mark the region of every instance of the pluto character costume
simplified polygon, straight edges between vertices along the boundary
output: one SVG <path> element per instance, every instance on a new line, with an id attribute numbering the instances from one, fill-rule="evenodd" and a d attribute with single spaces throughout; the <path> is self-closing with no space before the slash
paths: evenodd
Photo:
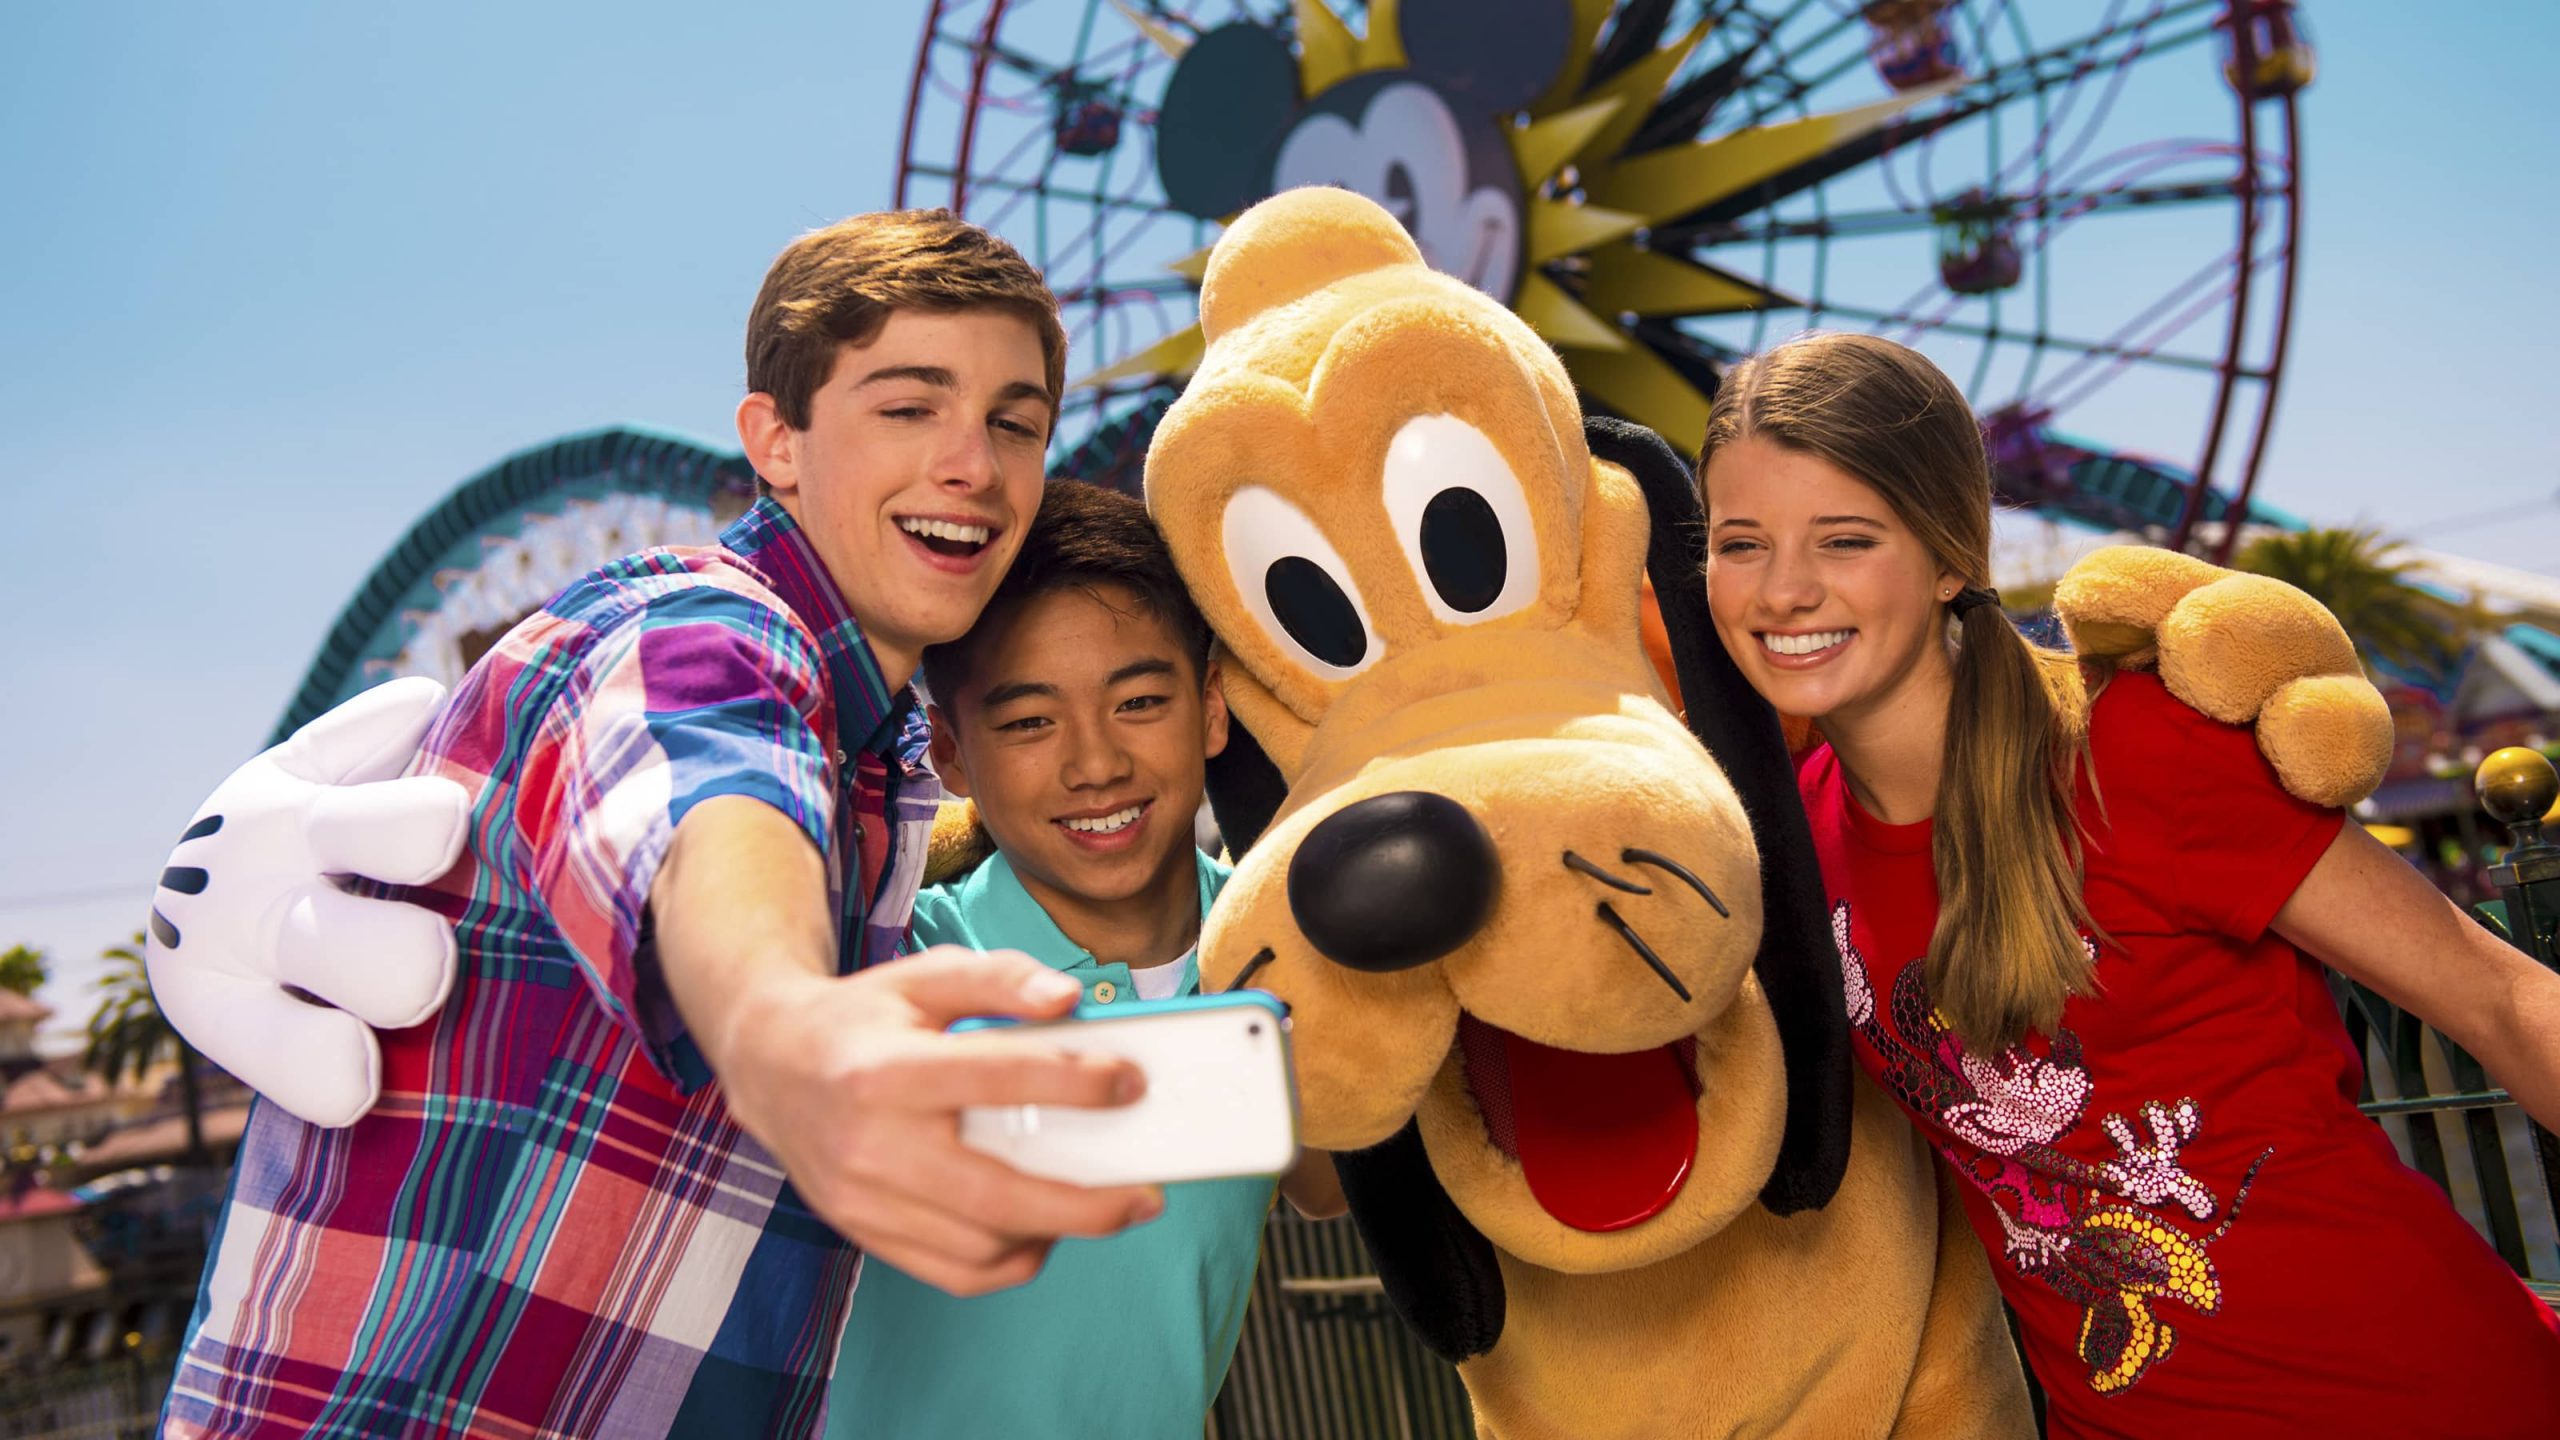
<path id="1" fill-rule="evenodd" d="M 1223 647 L 1226 699 L 1267 760 L 1236 744 L 1213 769 L 1212 794 L 1240 866 L 1202 936 L 1203 987 L 1262 986 L 1291 1004 L 1307 1143 L 1340 1152 L 1346 1187 L 1393 1299 L 1435 1348 L 1460 1363 L 1484 1435 L 1513 1439 L 1783 1434 L 1813 1437 L 2019 1435 L 2031 1428 L 2017 1365 L 1980 1249 L 1911 1127 L 1848 1062 L 1840 974 L 1779 724 L 1726 657 L 1703 608 L 1701 518 L 1687 468 L 1649 431 L 1583 416 L 1561 363 L 1525 325 L 1477 290 L 1433 271 L 1383 209 L 1343 190 L 1287 192 L 1243 214 L 1214 249 L 1201 298 L 1207 357 L 1149 450 L 1148 501 Z M 2389 724 L 2331 620 L 2303 597 L 2184 558 L 2140 553 L 2079 577 L 2117 657 L 2165 645 L 2251 721 L 2279 685 L 2316 670 L 2340 677 L 2290 685 L 2269 709 L 2269 745 L 2368 786 L 2388 754 Z M 2207 581 L 2238 588 L 2279 627 L 2170 626 L 2172 605 Z M 1687 703 L 1684 727 L 1639 644 L 1639 592 L 1649 570 Z"/>
<path id="2" fill-rule="evenodd" d="M 1215 247 L 1201 299 L 1207 358 L 1158 434 L 1147 465 L 1149 501 L 1224 649 L 1228 703 L 1249 734 L 1212 765 L 1212 796 L 1241 866 L 1202 936 L 1205 987 L 1264 986 L 1293 1005 L 1306 1141 L 1344 1154 L 1344 1181 L 1393 1301 L 1435 1349 L 1459 1362 L 1485 1435 L 1508 1440 L 1786 1436 L 2024 1436 L 2031 1422 L 1988 1268 L 1914 1130 L 1850 1065 L 1838 966 L 1780 726 L 1725 656 L 1703 608 L 1700 515 L 1685 465 L 1650 431 L 1584 416 L 1556 356 L 1498 302 L 1431 269 L 1386 211 L 1345 191 L 1307 189 L 1253 207 Z M 411 883 L 452 863 L 459 796 L 395 776 L 437 698 L 422 680 L 361 696 L 232 776 L 198 814 L 164 874 L 146 957 L 170 1018 L 195 1046 L 313 1124 L 351 1124 L 380 1091 L 370 1026 L 412 1023 L 450 988 L 451 937 L 399 904 L 340 896 L 323 871 Z M 2369 789 L 2389 755 L 2389 720 L 2333 620 L 2296 591 L 2155 550 L 2113 550 L 2082 563 L 2059 598 L 2088 653 L 2159 667 L 2181 699 L 2258 735 L 2295 792 L 2336 805 Z M 1686 705 L 1685 727 L 1640 643 L 1640 591 L 1649 574 Z"/>

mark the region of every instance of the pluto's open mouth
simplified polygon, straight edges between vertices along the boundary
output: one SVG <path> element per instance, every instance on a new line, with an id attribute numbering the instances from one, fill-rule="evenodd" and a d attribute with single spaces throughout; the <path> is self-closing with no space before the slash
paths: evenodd
<path id="1" fill-rule="evenodd" d="M 1552 1218 L 1577 1230 L 1602 1234 L 1634 1226 L 1662 1212 L 1676 1199 L 1696 1158 L 1699 1096 L 1694 1037 L 1630 1054 L 1604 1055 L 1558 1049 L 1519 1036 L 1460 1012 L 1459 1043 L 1469 1089 L 1493 1145 L 1520 1164 L 1532 1195 Z"/>

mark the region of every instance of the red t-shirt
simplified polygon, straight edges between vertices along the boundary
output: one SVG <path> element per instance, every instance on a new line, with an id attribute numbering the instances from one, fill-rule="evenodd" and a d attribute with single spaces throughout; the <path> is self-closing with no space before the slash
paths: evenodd
<path id="1" fill-rule="evenodd" d="M 2127 673 L 2109 683 L 2093 709 L 2091 748 L 2100 809 L 2084 775 L 2078 809 L 2087 828 L 2085 900 L 2110 945 L 2097 951 L 2098 996 L 2070 1001 L 2057 1031 L 1988 1058 L 1968 1054 L 1933 1012 L 1920 965 L 1939 914 L 1929 824 L 1885 825 L 1858 807 L 1828 746 L 1805 757 L 1799 779 L 1831 904 L 1860 1064 L 1909 1111 L 1962 1177 L 1965 1207 L 2023 1324 L 2027 1357 L 2047 1392 L 2053 1437 L 2560 1437 L 2560 1327 L 2426 1179 L 2400 1164 L 2382 1130 L 2353 1109 L 2362 1074 L 2318 965 L 2265 928 L 2338 834 L 2343 818 L 2285 794 L 2245 728 L 2219 726 L 2173 700 L 2153 675 Z"/>

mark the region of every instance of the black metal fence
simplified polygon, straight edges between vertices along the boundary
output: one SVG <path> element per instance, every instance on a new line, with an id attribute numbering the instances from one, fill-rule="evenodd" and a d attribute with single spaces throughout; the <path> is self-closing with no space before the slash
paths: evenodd
<path id="1" fill-rule="evenodd" d="M 1209 1440 L 1469 1440 L 1475 1429 L 1455 1370 L 1417 1342 L 1387 1304 L 1356 1230 L 1347 1219 L 1308 1221 L 1281 1205 L 1264 1231 L 1260 1265 L 1236 1358 L 1207 1423 Z"/>
<path id="2" fill-rule="evenodd" d="M 0 1440 L 139 1440 L 152 1434 L 170 1376 L 170 1356 L 149 1362 L 136 1358 L 18 1378 L 0 1384 Z"/>
<path id="3" fill-rule="evenodd" d="M 2461 1048 L 2360 986 L 2340 984 L 2351 1034 L 2367 1049 L 2366 1110 L 2390 1130 L 2406 1161 L 2440 1185 L 2507 1260 L 2549 1302 L 2560 1303 L 2560 1144 L 2550 1131 L 2532 1122 Z M 2501 898 L 2478 909 L 2482 923 L 2547 968 L 2560 970 L 2560 849 L 2543 838 L 2542 819 L 2560 799 L 2560 774 L 2541 753 L 2519 747 L 2496 751 L 2480 765 L 2473 784 L 2485 809 L 2511 832 L 2512 847 L 2488 873 Z"/>
<path id="4" fill-rule="evenodd" d="M 2560 1294 L 2560 1230 L 2555 1230 L 2554 1199 L 2540 1142 L 2547 1139 L 2462 1048 L 2363 986 L 2333 978 L 2351 1039 L 2365 1058 L 2366 1082 L 2362 1110 L 2383 1126 L 2406 1163 L 2433 1181 L 2518 1274 L 2535 1282 L 2547 1299 Z"/>

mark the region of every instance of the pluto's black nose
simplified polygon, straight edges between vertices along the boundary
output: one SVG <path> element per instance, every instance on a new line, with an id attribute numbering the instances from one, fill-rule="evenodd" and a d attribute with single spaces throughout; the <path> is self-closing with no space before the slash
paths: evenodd
<path id="1" fill-rule="evenodd" d="M 1411 790 L 1375 796 L 1343 808 L 1314 827 L 1298 847 L 1288 870 L 1288 895 L 1294 919 L 1309 942 L 1331 960 L 1363 971 L 1391 971 L 1428 963 L 1460 947 L 1482 926 L 1493 906 L 1500 880 L 1500 863 L 1489 836 L 1464 806 L 1441 795 Z"/>

